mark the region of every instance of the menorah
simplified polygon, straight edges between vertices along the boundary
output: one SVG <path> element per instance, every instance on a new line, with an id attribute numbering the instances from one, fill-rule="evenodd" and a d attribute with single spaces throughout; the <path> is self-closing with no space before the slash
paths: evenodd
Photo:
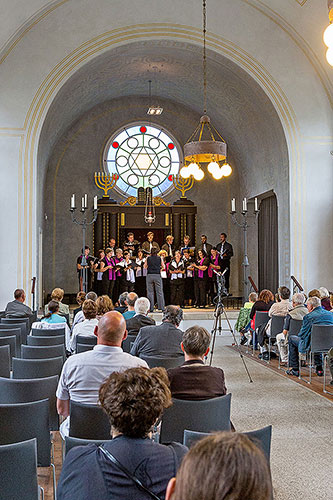
<path id="1" fill-rule="evenodd" d="M 99 172 L 95 172 L 94 178 L 95 182 L 95 185 L 100 189 L 104 191 L 103 199 L 104 198 L 108 198 L 108 191 L 109 191 L 115 187 L 116 183 L 119 178 L 119 174 L 112 174 L 112 175 Z"/>
<path id="2" fill-rule="evenodd" d="M 186 198 L 185 193 L 192 188 L 194 184 L 194 179 L 192 175 L 190 178 L 184 178 L 180 175 L 176 174 L 178 175 L 173 175 L 172 178 L 173 185 L 177 190 L 181 191 L 182 195 L 181 197 L 182 199 Z"/>

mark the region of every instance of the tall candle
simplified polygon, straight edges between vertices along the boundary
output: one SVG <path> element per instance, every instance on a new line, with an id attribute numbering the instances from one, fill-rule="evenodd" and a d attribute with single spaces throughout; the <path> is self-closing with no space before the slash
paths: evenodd
<path id="1" fill-rule="evenodd" d="M 74 193 L 71 197 L 71 203 L 70 207 L 71 209 L 75 209 L 75 196 Z"/>
<path id="2" fill-rule="evenodd" d="M 254 209 L 256 213 L 258 210 L 258 200 L 259 199 L 255 198 L 254 203 Z"/>
<path id="3" fill-rule="evenodd" d="M 97 210 L 97 196 L 95 196 L 94 199 L 94 210 Z"/>
<path id="4" fill-rule="evenodd" d="M 234 212 L 232 213 L 236 212 L 236 201 L 234 197 L 231 201 L 231 212 Z"/>
<path id="5" fill-rule="evenodd" d="M 85 208 L 85 202 L 84 197 L 82 197 L 81 202 L 81 207 L 83 211 Z"/>
<path id="6" fill-rule="evenodd" d="M 248 199 L 244 198 L 243 203 L 243 211 L 246 212 L 247 210 L 247 200 Z"/>
<path id="7" fill-rule="evenodd" d="M 88 206 L 88 196 L 86 193 L 84 196 L 84 208 L 87 208 Z"/>

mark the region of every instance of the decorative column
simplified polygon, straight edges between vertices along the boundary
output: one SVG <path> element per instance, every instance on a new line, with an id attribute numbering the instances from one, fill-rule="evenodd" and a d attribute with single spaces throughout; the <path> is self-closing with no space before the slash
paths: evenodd
<path id="1" fill-rule="evenodd" d="M 177 248 L 182 245 L 180 244 L 182 243 L 181 236 L 181 214 L 179 213 L 173 213 L 172 217 L 173 223 L 172 222 L 174 241 L 175 247 Z"/>

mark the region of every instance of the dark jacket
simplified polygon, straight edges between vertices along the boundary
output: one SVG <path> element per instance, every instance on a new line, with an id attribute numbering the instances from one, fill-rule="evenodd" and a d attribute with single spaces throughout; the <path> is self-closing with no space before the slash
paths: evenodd
<path id="1" fill-rule="evenodd" d="M 141 314 L 137 314 L 131 318 L 126 320 L 126 328 L 129 336 L 130 335 L 137 335 L 140 329 L 141 328 L 145 326 L 155 325 L 155 320 L 147 316 Z"/>
<path id="2" fill-rule="evenodd" d="M 222 261 L 230 261 L 230 260 L 233 255 L 233 248 L 231 244 L 226 241 L 224 243 L 223 250 L 223 254 Z M 220 253 L 221 251 L 222 244 L 221 242 L 216 245 L 216 247 L 218 252 Z"/>
<path id="3" fill-rule="evenodd" d="M 157 356 L 159 355 L 167 357 L 181 355 L 183 355 L 180 345 L 182 341 L 183 332 L 170 322 L 166 321 L 157 326 L 146 326 L 140 329 L 130 353 L 135 356 L 142 354 L 149 356 Z"/>
<path id="4" fill-rule="evenodd" d="M 199 360 L 188 360 L 183 365 L 168 370 L 168 374 L 170 382 L 170 386 L 172 397 L 184 400 L 204 400 L 222 396 L 226 394 L 227 390 L 225 384 L 224 373 L 222 369 L 205 365 L 203 361 Z"/>
<path id="5" fill-rule="evenodd" d="M 33 315 L 33 313 L 30 307 L 21 302 L 17 300 L 8 303 L 5 310 L 5 316 L 8 318 L 12 318 L 19 317 L 17 318 L 29 317 Z"/>
<path id="6" fill-rule="evenodd" d="M 206 257 L 210 257 L 210 254 L 211 250 L 213 247 L 212 245 L 206 242 L 205 244 L 206 246 L 206 252 L 204 249 L 204 244 L 200 243 L 197 248 L 197 253 L 200 249 L 201 250 L 208 256 Z"/>
<path id="7" fill-rule="evenodd" d="M 148 495 L 137 487 L 134 482 L 121 471 L 106 457 L 96 445 L 87 445 L 73 448 L 66 456 L 62 469 L 58 485 L 57 500 L 105 500 L 112 498 L 119 500 L 147 500 Z M 148 439 L 136 439 L 123 436 L 118 436 L 111 441 L 103 445 L 131 474 L 136 476 L 147 488 L 163 500 L 169 479 L 175 475 L 182 459 L 187 451 L 186 447 L 178 443 L 173 443 L 167 446 L 156 443 Z"/>
<path id="8" fill-rule="evenodd" d="M 274 301 L 270 301 L 267 303 L 261 300 L 257 300 L 252 307 L 250 315 L 250 318 L 253 319 L 257 311 L 263 311 L 268 312 L 270 308 L 274 303 Z"/>
<path id="9" fill-rule="evenodd" d="M 318 306 L 305 316 L 304 315 L 302 327 L 298 335 L 300 339 L 298 349 L 300 353 L 304 353 L 309 350 L 310 346 L 311 338 L 311 333 L 312 325 L 316 324 L 329 325 L 333 325 L 333 313 L 325 310 L 320 306 Z"/>

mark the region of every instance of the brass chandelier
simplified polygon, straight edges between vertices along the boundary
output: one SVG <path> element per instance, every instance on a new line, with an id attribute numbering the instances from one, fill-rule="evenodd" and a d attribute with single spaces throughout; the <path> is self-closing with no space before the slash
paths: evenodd
<path id="1" fill-rule="evenodd" d="M 205 174 L 201 164 L 207 164 L 207 169 L 214 179 L 219 180 L 230 175 L 232 171 L 231 167 L 227 162 L 227 144 L 223 138 L 212 124 L 207 112 L 207 67 L 206 44 L 206 0 L 203 0 L 203 84 L 204 106 L 204 113 L 198 125 L 184 146 L 184 156 L 185 164 L 180 171 L 180 175 L 184 178 L 188 178 L 192 175 L 194 179 L 199 181 L 203 179 Z"/>

